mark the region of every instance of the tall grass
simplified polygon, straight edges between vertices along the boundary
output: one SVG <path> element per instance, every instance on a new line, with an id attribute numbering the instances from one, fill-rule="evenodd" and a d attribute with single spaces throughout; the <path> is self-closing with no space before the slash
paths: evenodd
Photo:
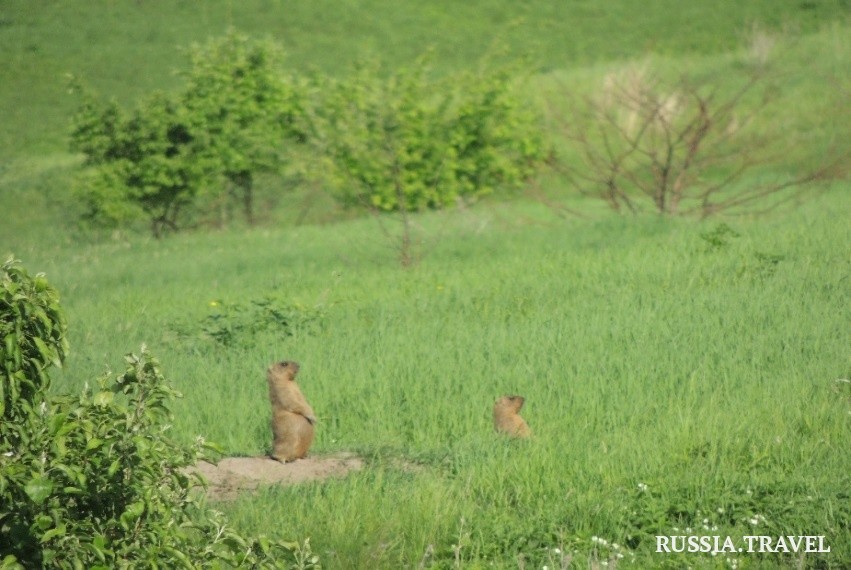
<path id="1" fill-rule="evenodd" d="M 819 559 L 840 566 L 851 557 L 848 501 L 851 394 L 836 379 L 848 376 L 849 260 L 838 244 L 849 243 L 849 230 L 823 214 L 844 201 L 843 188 L 770 222 L 731 221 L 735 234 L 719 232 L 717 224 L 697 225 L 662 219 L 610 219 L 564 224 L 511 222 L 523 207 L 483 209 L 419 219 L 427 235 L 442 236 L 415 270 L 401 272 L 374 221 L 357 219 L 337 226 L 180 236 L 163 243 L 144 241 L 76 247 L 61 258 L 34 260 L 63 291 L 70 316 L 73 351 L 59 389 L 74 387 L 146 340 L 185 397 L 176 404 L 175 432 L 188 440 L 200 433 L 223 444 L 230 455 L 266 453 L 270 438 L 263 368 L 277 358 L 296 359 L 302 364 L 302 388 L 320 417 L 314 453 L 353 449 L 368 458 L 367 469 L 344 480 L 267 490 L 225 506 L 239 527 L 283 537 L 309 537 L 331 567 L 412 567 L 427 554 L 439 564 L 517 566 L 518 555 L 534 566 L 547 563 L 556 548 L 567 549 L 581 565 L 619 552 L 645 566 L 712 563 L 692 554 L 666 560 L 642 532 L 675 534 L 688 527 L 706 534 L 825 534 L 833 552 Z M 272 293 L 292 304 L 318 311 L 324 325 L 289 337 L 260 332 L 243 345 L 219 346 L 203 338 L 204 317 L 218 309 L 210 303 L 237 303 Z M 536 435 L 531 442 L 505 442 L 491 433 L 490 408 L 503 393 L 520 393 L 528 399 L 523 413 Z M 752 554 L 737 558 L 774 564 L 792 559 Z M 620 544 L 620 552 L 590 541 L 594 536 Z M 400 468 L 400 459 L 417 468 Z"/>

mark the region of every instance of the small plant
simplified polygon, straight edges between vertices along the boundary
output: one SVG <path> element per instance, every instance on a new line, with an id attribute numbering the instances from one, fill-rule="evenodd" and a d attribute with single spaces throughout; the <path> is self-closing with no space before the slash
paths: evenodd
<path id="1" fill-rule="evenodd" d="M 740 234 L 734 230 L 728 225 L 724 223 L 721 223 L 708 232 L 701 233 L 700 236 L 707 244 L 709 250 L 716 250 L 721 249 L 729 245 L 730 239 L 740 237 Z"/>
<path id="2" fill-rule="evenodd" d="M 756 274 L 761 277 L 769 277 L 775 274 L 780 263 L 786 259 L 786 255 L 760 252 L 755 252 L 754 255 L 755 261 L 753 265 L 753 269 Z"/>
<path id="3" fill-rule="evenodd" d="M 289 337 L 301 334 L 313 334 L 321 329 L 324 317 L 321 307 L 306 307 L 286 301 L 274 295 L 267 295 L 244 303 L 229 303 L 219 300 L 211 302 L 211 314 L 203 318 L 198 326 L 179 326 L 181 336 L 207 338 L 222 346 L 242 346 L 251 342 L 259 334 L 272 333 L 280 337 Z"/>
<path id="4" fill-rule="evenodd" d="M 616 568 L 619 562 L 625 558 L 624 550 L 622 546 L 615 542 L 609 541 L 600 537 L 592 536 L 591 541 L 590 563 L 592 567 L 598 567 Z"/>

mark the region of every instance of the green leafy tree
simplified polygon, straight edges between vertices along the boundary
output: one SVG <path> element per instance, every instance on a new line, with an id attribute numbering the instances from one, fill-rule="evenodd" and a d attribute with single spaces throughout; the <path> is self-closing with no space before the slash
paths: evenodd
<path id="1" fill-rule="evenodd" d="M 515 188 L 528 181 L 534 174 L 547 156 L 547 150 L 542 138 L 539 117 L 534 109 L 516 93 L 515 84 L 519 76 L 511 66 L 487 73 L 483 72 L 468 74 L 455 82 L 460 88 L 459 103 L 448 119 L 447 131 L 454 179 L 458 188 L 457 193 L 462 196 L 490 194 L 500 187 Z"/>
<path id="2" fill-rule="evenodd" d="M 316 90 L 329 95 L 319 98 L 314 143 L 337 164 L 349 182 L 340 197 L 348 203 L 365 204 L 382 211 L 416 211 L 451 206 L 461 199 L 469 200 L 491 193 L 498 187 L 511 188 L 525 183 L 543 159 L 545 153 L 535 114 L 523 105 L 513 88 L 513 78 L 508 69 L 455 76 L 440 81 L 430 80 L 428 67 L 422 59 L 411 69 L 404 69 L 384 77 L 379 66 L 373 62 L 359 65 L 349 77 L 341 81 L 329 80 Z"/>
<path id="3" fill-rule="evenodd" d="M 405 226 L 403 242 L 410 243 L 408 212 L 451 206 L 460 200 L 471 201 L 501 188 L 515 188 L 526 183 L 546 156 L 536 115 L 516 93 L 517 71 L 510 68 L 459 75 L 440 80 L 432 80 L 424 58 L 411 68 L 387 74 L 374 62 L 362 65 L 341 81 L 321 77 L 312 82 L 287 78 L 280 67 L 281 51 L 271 42 L 256 42 L 231 30 L 226 36 L 192 48 L 186 87 L 173 97 L 154 95 L 127 117 L 115 104 L 98 104 L 88 97 L 75 118 L 71 148 L 84 154 L 89 168 L 78 180 L 91 217 L 119 224 L 143 216 L 149 219 L 154 236 L 177 228 L 188 209 L 209 199 L 208 207 L 239 202 L 249 223 L 255 222 L 255 181 L 261 172 L 281 173 L 288 163 L 306 160 L 311 164 L 333 165 L 338 197 L 347 204 L 365 205 L 379 212 L 401 212 Z M 306 157 L 304 147 L 312 149 L 314 156 Z"/>
<path id="4" fill-rule="evenodd" d="M 428 95 L 424 66 L 412 71 L 404 70 L 383 79 L 376 63 L 361 64 L 346 80 L 336 82 L 330 79 L 319 91 L 329 94 L 320 104 L 318 135 L 323 149 L 336 163 L 348 181 L 339 198 L 349 205 L 366 205 L 384 211 L 417 210 L 448 205 L 454 199 L 450 191 L 440 192 L 439 188 L 446 188 L 441 177 L 446 171 L 440 167 L 445 154 L 439 150 L 445 134 L 441 132 L 438 118 L 446 101 L 436 101 Z"/>
<path id="5" fill-rule="evenodd" d="M 188 84 L 180 96 L 192 118 L 194 130 L 199 136 L 194 145 L 194 150 L 205 162 L 228 182 L 232 196 L 241 203 L 245 218 L 250 223 L 255 223 L 254 182 L 259 172 L 279 172 L 286 160 L 286 145 L 304 141 L 305 134 L 301 126 L 302 100 L 295 82 L 287 79 L 280 65 L 283 58 L 282 50 L 271 42 L 257 42 L 232 30 L 224 36 L 202 45 L 194 45 L 190 51 L 191 68 L 187 75 Z"/>
<path id="6" fill-rule="evenodd" d="M 259 172 L 279 172 L 286 163 L 287 145 L 304 142 L 301 95 L 297 83 L 286 78 L 280 67 L 282 51 L 271 42 L 254 42 L 247 37 L 232 31 L 221 38 L 191 48 L 187 84 L 173 95 L 154 94 L 127 114 L 115 102 L 103 103 L 83 90 L 83 103 L 72 121 L 71 150 L 84 154 L 86 167 L 77 178 L 78 194 L 85 204 L 86 218 L 97 223 L 120 227 L 144 218 L 157 238 L 186 224 L 193 209 L 214 207 L 224 195 L 229 203 L 239 202 L 249 224 L 256 220 L 254 183 Z"/>
<path id="7" fill-rule="evenodd" d="M 0 375 L 4 404 L 0 429 L 0 554 L 0 568 L 48 567 L 61 568 L 251 567 L 256 568 L 318 568 L 318 563 L 307 542 L 300 544 L 243 537 L 229 527 L 221 515 L 203 506 L 196 488 L 201 482 L 188 470 L 210 446 L 199 439 L 190 447 L 168 437 L 171 416 L 167 402 L 180 395 L 167 385 L 158 363 L 143 346 L 140 354 L 126 356 L 126 370 L 118 376 L 107 374 L 99 379 L 94 390 L 87 385 L 79 396 L 49 396 L 46 369 L 53 363 L 60 363 L 66 354 L 65 323 L 56 293 L 41 275 L 32 278 L 12 259 L 1 267 L 0 321 L 5 337 Z"/>
<path id="8" fill-rule="evenodd" d="M 385 75 L 376 62 L 361 63 L 345 80 L 321 80 L 314 90 L 319 94 L 312 102 L 310 144 L 337 169 L 337 197 L 345 204 L 365 206 L 377 212 L 394 213 L 400 218 L 402 231 L 398 233 L 399 255 L 402 265 L 410 265 L 414 260 L 411 212 L 449 207 L 461 201 L 471 202 L 500 188 L 515 189 L 529 180 L 545 157 L 545 149 L 535 113 L 522 103 L 514 88 L 514 75 L 509 68 L 455 76 L 440 81 L 431 79 L 425 60 L 421 59 L 414 67 Z"/>
<path id="9" fill-rule="evenodd" d="M 181 216 L 192 203 L 200 190 L 211 183 L 209 164 L 195 153 L 196 135 L 186 109 L 176 100 L 158 92 L 142 103 L 131 114 L 125 115 L 115 103 L 99 104 L 89 94 L 75 117 L 71 138 L 71 149 L 84 154 L 86 169 L 77 180 L 79 192 L 86 204 L 88 219 L 119 227 L 141 218 L 147 219 L 154 236 L 160 237 L 167 231 L 178 230 Z"/>

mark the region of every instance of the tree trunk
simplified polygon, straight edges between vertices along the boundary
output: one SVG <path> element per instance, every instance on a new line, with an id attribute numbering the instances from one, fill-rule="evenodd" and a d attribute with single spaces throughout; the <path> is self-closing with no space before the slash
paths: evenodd
<path id="1" fill-rule="evenodd" d="M 238 188 L 241 195 L 243 212 L 247 223 L 253 226 L 256 222 L 254 210 L 253 177 L 251 171 L 240 171 L 229 176 L 232 183 Z"/>

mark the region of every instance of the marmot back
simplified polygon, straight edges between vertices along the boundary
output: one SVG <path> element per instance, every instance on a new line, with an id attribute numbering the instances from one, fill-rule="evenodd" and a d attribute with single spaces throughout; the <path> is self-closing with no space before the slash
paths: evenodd
<path id="1" fill-rule="evenodd" d="M 529 437 L 532 432 L 522 417 L 520 417 L 519 412 L 526 400 L 522 396 L 514 395 L 506 395 L 497 400 L 494 405 L 493 412 L 494 428 L 497 432 L 521 438 Z"/>
<path id="2" fill-rule="evenodd" d="M 299 370 L 299 364 L 291 361 L 281 361 L 270 366 L 267 371 L 267 377 L 272 413 L 273 448 L 271 456 L 279 461 L 286 462 L 305 457 L 314 437 L 315 414 L 301 392 L 295 378 Z"/>

